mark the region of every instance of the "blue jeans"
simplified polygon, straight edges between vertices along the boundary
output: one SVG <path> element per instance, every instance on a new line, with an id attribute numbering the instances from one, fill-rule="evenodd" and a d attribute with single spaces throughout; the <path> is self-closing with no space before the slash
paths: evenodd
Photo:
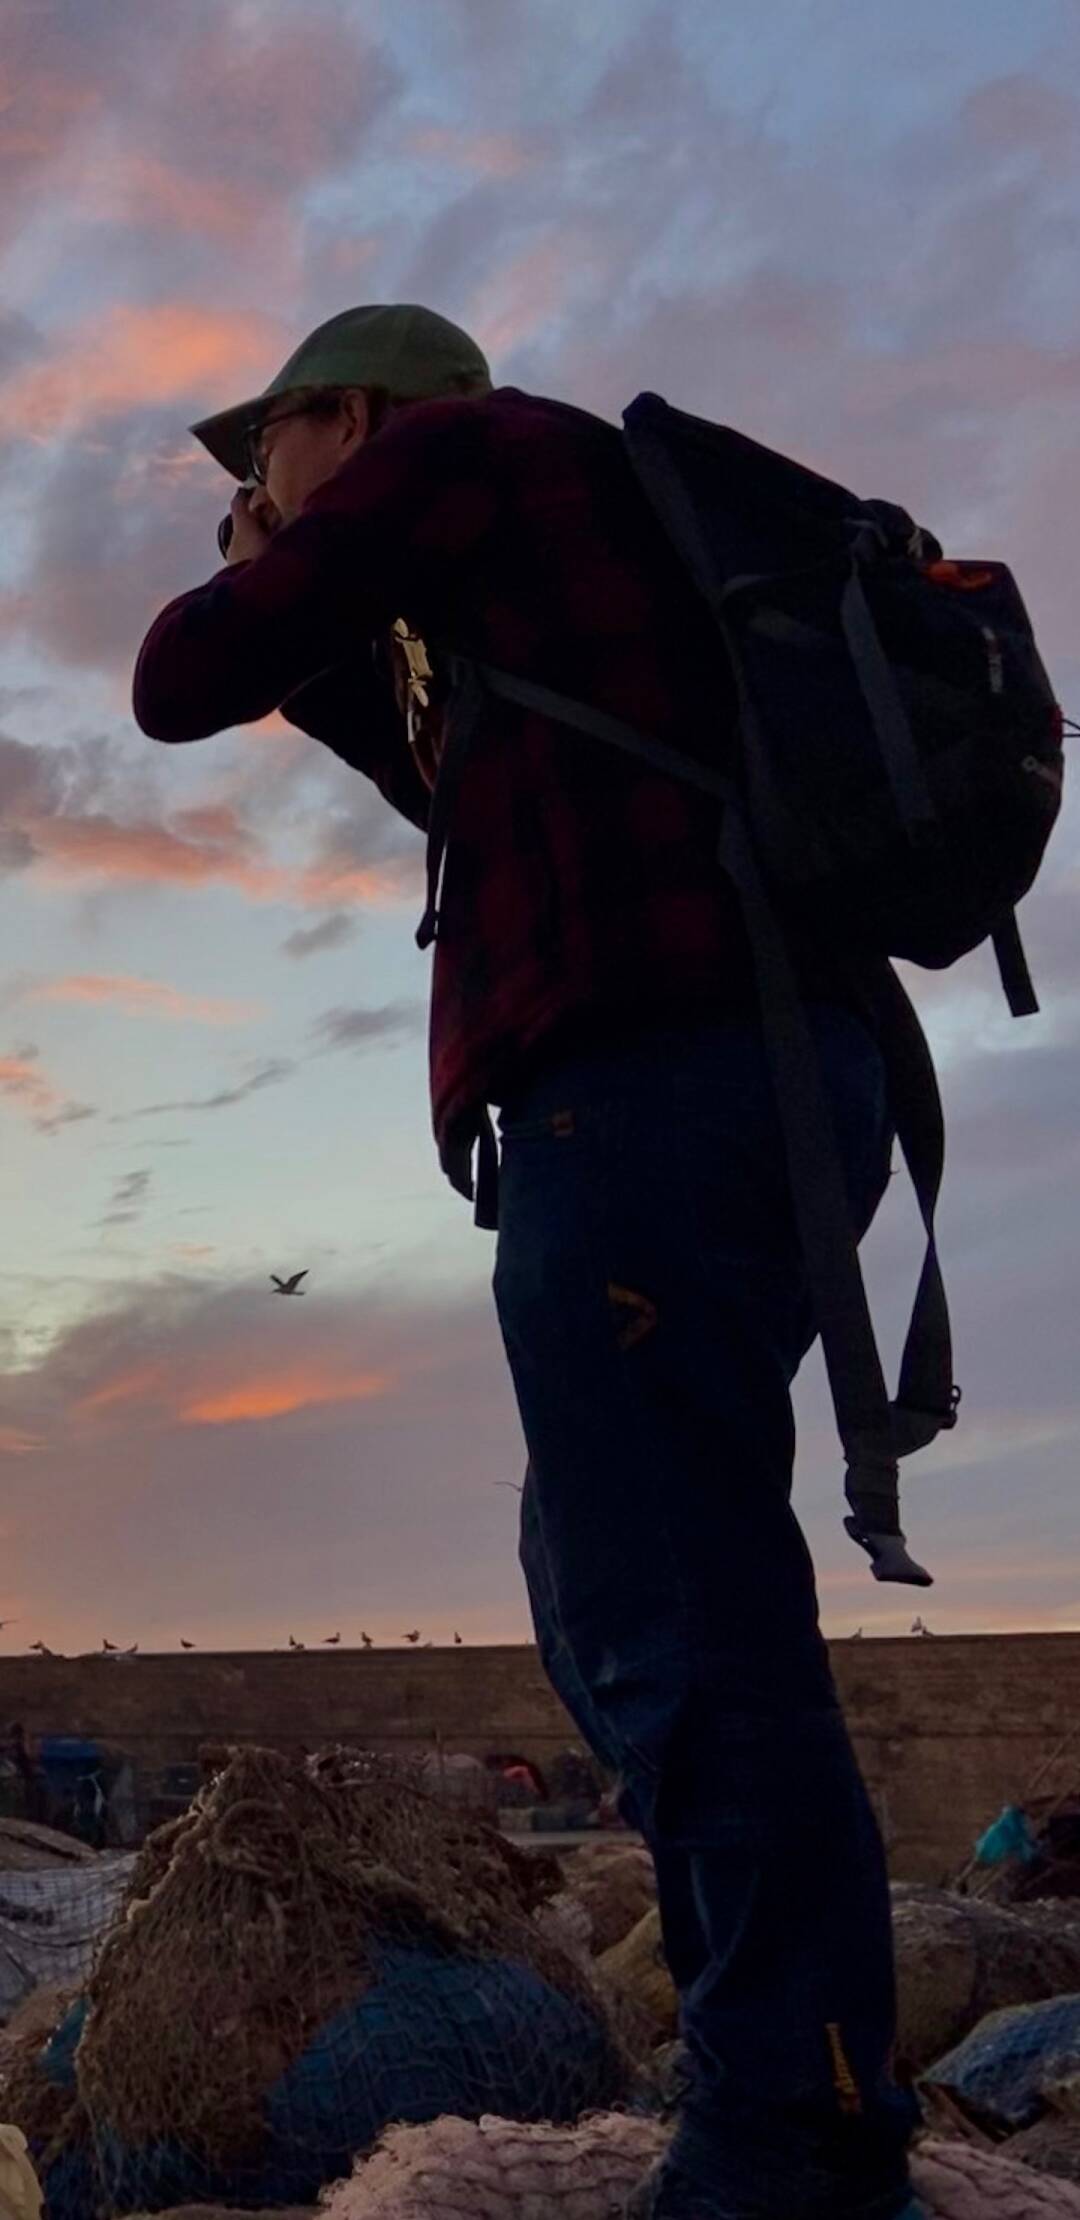
<path id="1" fill-rule="evenodd" d="M 889 2075 L 896 2006 L 884 1847 L 837 1700 L 818 1615 L 812 1560 L 790 1502 L 795 1437 L 789 1385 L 816 1335 L 789 1194 L 781 1133 L 759 1028 L 749 1017 L 653 1032 L 556 1063 L 504 1105 L 494 1295 L 528 1450 L 521 1551 L 541 1658 L 552 1683 L 600 1762 L 619 1776 L 623 1813 L 644 1832 L 656 1862 L 662 1926 L 694 2077 L 669 2163 L 701 2193 L 694 2214 L 762 2214 L 785 2220 L 893 2220 L 909 2196 L 906 2150 L 918 2108 Z M 860 1239 L 886 1190 L 893 1135 L 881 1056 L 856 1018 L 838 1006 L 815 1004 L 811 1017 Z M 844 1509 L 837 1447 L 837 1517 Z"/>

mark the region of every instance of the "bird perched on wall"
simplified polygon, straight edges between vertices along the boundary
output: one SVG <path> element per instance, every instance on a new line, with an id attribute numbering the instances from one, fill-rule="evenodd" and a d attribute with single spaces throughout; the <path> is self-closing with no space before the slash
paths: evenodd
<path id="1" fill-rule="evenodd" d="M 192 1642 L 184 1638 L 180 1638 L 180 1646 L 183 1650 L 188 1651 L 192 1650 L 196 1646 Z"/>
<path id="2" fill-rule="evenodd" d="M 402 1639 L 415 1646 L 420 1640 L 420 1630 L 416 1630 L 404 1634 Z"/>
<path id="3" fill-rule="evenodd" d="M 301 1280 L 308 1275 L 309 1267 L 305 1269 L 294 1274 L 287 1280 L 283 1280 L 277 1275 L 272 1273 L 270 1277 L 273 1282 L 275 1291 L 281 1294 L 290 1296 L 304 1293 L 300 1285 Z"/>
<path id="4" fill-rule="evenodd" d="M 365 1649 L 369 1649 L 374 1646 L 373 1640 L 367 1632 L 361 1631 L 360 1639 L 362 1644 Z"/>
<path id="5" fill-rule="evenodd" d="M 301 1642 L 299 1642 L 290 1634 L 288 1645 L 289 1649 L 294 1652 L 303 1650 L 306 1646 Z"/>
<path id="6" fill-rule="evenodd" d="M 128 1648 L 121 1651 L 119 1654 L 128 1657 L 132 1657 L 138 1654 L 139 1648 L 138 1642 Z"/>
<path id="7" fill-rule="evenodd" d="M 453 1641 L 455 1646 L 462 1646 L 462 1638 L 456 1630 L 453 1636 Z"/>
<path id="8" fill-rule="evenodd" d="M 110 1642 L 107 1638 L 103 1638 L 102 1643 L 102 1652 L 107 1654 L 112 1653 L 116 1653 L 118 1646 Z"/>
<path id="9" fill-rule="evenodd" d="M 38 1652 L 40 1655 L 52 1657 L 54 1654 L 42 1641 L 37 1641 L 29 1645 L 30 1650 Z"/>
<path id="10" fill-rule="evenodd" d="M 340 1630 L 332 1636 L 323 1638 L 325 1646 L 333 1646 L 341 1642 Z"/>
<path id="11" fill-rule="evenodd" d="M 853 1640 L 863 1638 L 863 1629 L 861 1625 L 855 1630 L 850 1638 Z"/>

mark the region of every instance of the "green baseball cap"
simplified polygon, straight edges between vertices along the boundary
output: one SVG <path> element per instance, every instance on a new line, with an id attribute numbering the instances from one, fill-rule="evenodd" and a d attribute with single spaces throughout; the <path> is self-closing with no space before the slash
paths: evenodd
<path id="1" fill-rule="evenodd" d="M 262 394 L 192 425 L 190 429 L 219 464 L 241 482 L 248 472 L 245 435 L 280 395 L 307 387 L 378 386 L 386 389 L 395 400 L 407 401 L 491 391 L 492 381 L 487 361 L 476 343 L 462 330 L 436 312 L 411 304 L 361 306 L 348 309 L 321 325 L 302 342 Z"/>

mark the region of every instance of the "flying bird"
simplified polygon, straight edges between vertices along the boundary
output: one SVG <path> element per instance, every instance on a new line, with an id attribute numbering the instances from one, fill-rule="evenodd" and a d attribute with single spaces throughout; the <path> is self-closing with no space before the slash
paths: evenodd
<path id="1" fill-rule="evenodd" d="M 323 1638 L 324 1646 L 332 1646 L 341 1642 L 340 1630 L 333 1635 L 334 1636 Z"/>
<path id="2" fill-rule="evenodd" d="M 420 1639 L 420 1630 L 414 1630 L 414 1631 L 404 1634 L 402 1638 L 411 1644 L 416 1645 Z"/>
<path id="3" fill-rule="evenodd" d="M 183 1650 L 188 1651 L 192 1650 L 195 1646 L 192 1642 L 184 1638 L 180 1638 L 180 1646 Z"/>
<path id="4" fill-rule="evenodd" d="M 373 1639 L 366 1632 L 361 1631 L 360 1639 L 364 1648 L 369 1649 L 373 1646 Z"/>
<path id="5" fill-rule="evenodd" d="M 290 1296 L 304 1293 L 299 1284 L 308 1274 L 309 1267 L 294 1274 L 288 1279 L 283 1281 L 278 1275 L 272 1273 L 270 1277 L 277 1292 Z"/>
<path id="6" fill-rule="evenodd" d="M 37 1641 L 28 1646 L 30 1649 L 39 1653 L 43 1656 L 53 1656 L 54 1654 L 42 1641 Z"/>
<path id="7" fill-rule="evenodd" d="M 16 1618 L 0 1620 L 0 1631 L 19 1622 Z"/>

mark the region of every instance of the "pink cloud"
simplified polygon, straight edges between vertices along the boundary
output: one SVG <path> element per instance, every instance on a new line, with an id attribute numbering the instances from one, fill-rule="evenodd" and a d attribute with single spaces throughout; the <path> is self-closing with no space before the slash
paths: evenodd
<path id="1" fill-rule="evenodd" d="M 44 878 L 74 883 L 104 879 L 115 882 L 199 885 L 216 882 L 231 885 L 256 901 L 279 898 L 286 890 L 289 876 L 281 868 L 253 859 L 245 840 L 231 843 L 182 838 L 164 824 L 147 821 L 125 825 L 102 813 L 81 816 L 55 816 L 39 821 L 31 830 Z"/>
<path id="2" fill-rule="evenodd" d="M 209 309 L 178 300 L 141 308 L 118 305 L 65 330 L 47 358 L 16 370 L 0 386 L 0 436 L 46 440 L 63 430 L 137 408 L 218 400 L 223 392 L 238 395 L 262 389 L 288 347 L 288 335 L 273 320 L 256 313 Z"/>
<path id="3" fill-rule="evenodd" d="M 26 1112 L 36 1130 L 41 1133 L 53 1133 L 63 1125 L 79 1121 L 95 1114 L 90 1108 L 67 1097 L 47 1078 L 41 1068 L 36 1047 L 26 1046 L 0 1057 L 0 1093 Z"/>
<path id="4" fill-rule="evenodd" d="M 348 1403 L 386 1397 L 399 1385 L 393 1374 L 360 1372 L 348 1366 L 340 1368 L 319 1361 L 270 1369 L 264 1366 L 208 1391 L 195 1391 L 177 1412 L 183 1424 L 225 1424 L 266 1420 L 320 1405 Z"/>
<path id="5" fill-rule="evenodd" d="M 30 991 L 27 1000 L 116 1007 L 126 1016 L 160 1018 L 220 1026 L 243 1024 L 262 1014 L 263 1005 L 191 994 L 162 982 L 119 975 L 71 974 L 51 981 Z"/>
<path id="6" fill-rule="evenodd" d="M 37 1114 L 48 1114 L 58 1103 L 60 1099 L 54 1088 L 45 1080 L 36 1063 L 36 1052 L 32 1055 L 25 1052 L 0 1056 L 0 1092 L 25 1104 Z"/>

